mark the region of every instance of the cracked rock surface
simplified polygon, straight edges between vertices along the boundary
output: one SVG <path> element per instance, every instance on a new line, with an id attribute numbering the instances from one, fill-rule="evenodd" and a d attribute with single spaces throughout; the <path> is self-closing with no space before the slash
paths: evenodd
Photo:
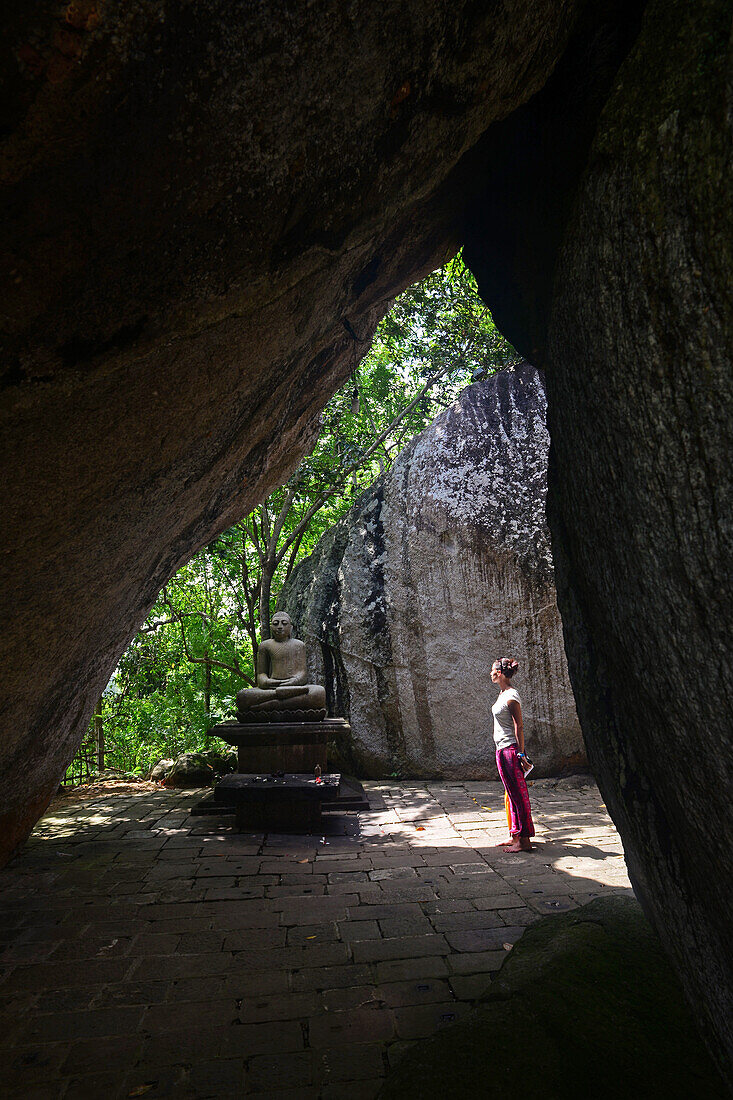
<path id="1" fill-rule="evenodd" d="M 344 747 L 344 766 L 361 774 L 398 774 L 476 778 L 495 775 L 495 765 L 490 708 L 497 694 L 488 676 L 492 660 L 509 652 L 521 662 L 515 683 L 523 702 L 526 744 L 539 776 L 585 766 L 585 753 L 567 672 L 545 513 L 548 447 L 544 378 L 534 367 L 524 363 L 471 386 L 401 453 L 395 464 L 321 540 L 312 555 L 298 566 L 280 600 L 308 645 L 312 677 L 326 684 L 332 713 L 344 714 L 351 722 L 353 743 Z"/>

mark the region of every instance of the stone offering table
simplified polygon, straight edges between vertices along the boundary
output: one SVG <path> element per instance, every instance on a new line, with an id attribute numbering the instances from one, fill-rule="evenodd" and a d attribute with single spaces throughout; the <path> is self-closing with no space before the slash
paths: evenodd
<path id="1" fill-rule="evenodd" d="M 312 774 L 298 774 L 288 773 L 280 776 L 235 774 L 226 776 L 218 783 L 214 793 L 215 802 L 235 806 L 237 828 L 260 832 L 280 831 L 285 832 L 305 832 L 318 831 L 321 826 L 321 805 L 338 799 L 341 779 L 339 774 L 323 775 L 319 783 Z"/>
<path id="2" fill-rule="evenodd" d="M 220 738 L 238 749 L 238 773 L 250 774 L 280 772 L 313 774 L 317 765 L 325 771 L 327 760 L 327 741 L 349 737 L 350 725 L 342 718 L 318 721 L 294 722 L 241 723 L 236 721 L 225 722 L 211 728 L 207 736 Z"/>

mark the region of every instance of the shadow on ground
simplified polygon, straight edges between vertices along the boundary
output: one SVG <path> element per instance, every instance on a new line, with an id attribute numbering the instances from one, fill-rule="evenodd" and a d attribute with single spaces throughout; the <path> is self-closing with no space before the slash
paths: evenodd
<path id="1" fill-rule="evenodd" d="M 604 1100 L 642 1096 L 708 1100 L 728 1094 L 698 1035 L 678 981 L 634 898 L 610 897 L 593 901 L 574 912 L 541 921 L 530 929 L 507 958 L 483 1000 L 463 1021 L 414 1046 L 389 1076 L 380 1097 L 384 1100 L 448 1100 L 479 1095 L 490 1100 L 514 1094 L 520 1081 L 523 1091 L 552 1100 L 586 1100 L 590 1095 Z"/>
<path id="2" fill-rule="evenodd" d="M 572 911 L 597 896 L 631 895 L 620 842 L 594 785 L 578 780 L 569 785 L 535 784 L 531 791 L 537 826 L 537 850 L 529 855 L 506 855 L 497 847 L 507 834 L 499 783 L 369 784 L 384 800 L 384 809 L 330 819 L 319 837 L 236 834 L 229 819 L 190 817 L 189 808 L 201 795 L 150 788 L 56 802 L 16 861 L 2 874 L 0 1003 L 5 1093 L 8 1097 L 157 1096 L 224 1097 L 240 1095 L 358 1099 L 377 1095 L 385 1075 L 416 1042 L 466 1017 L 527 927 L 545 915 Z"/>

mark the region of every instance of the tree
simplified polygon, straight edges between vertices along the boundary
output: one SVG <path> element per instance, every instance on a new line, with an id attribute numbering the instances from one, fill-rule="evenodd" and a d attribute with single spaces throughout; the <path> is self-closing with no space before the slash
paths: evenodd
<path id="1" fill-rule="evenodd" d="M 312 454 L 306 458 L 286 486 L 272 494 L 240 526 L 242 537 L 243 584 L 249 614 L 251 645 L 256 654 L 257 624 L 263 637 L 269 636 L 269 622 L 278 591 L 302 554 L 310 552 L 318 536 L 352 505 L 355 496 L 392 465 L 403 446 L 434 419 L 473 377 L 485 376 L 516 359 L 516 353 L 497 332 L 488 309 L 478 297 L 475 282 L 459 254 L 453 261 L 401 295 L 379 327 L 370 351 L 355 371 L 352 379 L 334 397 L 323 413 L 323 428 Z M 255 554 L 247 556 L 246 541 Z M 317 522 L 320 513 L 326 522 Z"/>

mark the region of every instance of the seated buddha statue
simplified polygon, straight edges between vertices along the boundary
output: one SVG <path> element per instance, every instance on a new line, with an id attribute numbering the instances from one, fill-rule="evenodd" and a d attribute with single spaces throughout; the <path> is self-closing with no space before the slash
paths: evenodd
<path id="1" fill-rule="evenodd" d="M 242 722 L 288 721 L 290 712 L 305 712 L 301 715 L 292 714 L 292 721 L 319 721 L 326 717 L 326 692 L 323 686 L 308 683 L 305 644 L 292 636 L 292 621 L 286 612 L 276 612 L 271 621 L 271 638 L 262 642 L 258 649 L 256 679 L 256 687 L 239 690 L 236 697 L 238 719 Z"/>

